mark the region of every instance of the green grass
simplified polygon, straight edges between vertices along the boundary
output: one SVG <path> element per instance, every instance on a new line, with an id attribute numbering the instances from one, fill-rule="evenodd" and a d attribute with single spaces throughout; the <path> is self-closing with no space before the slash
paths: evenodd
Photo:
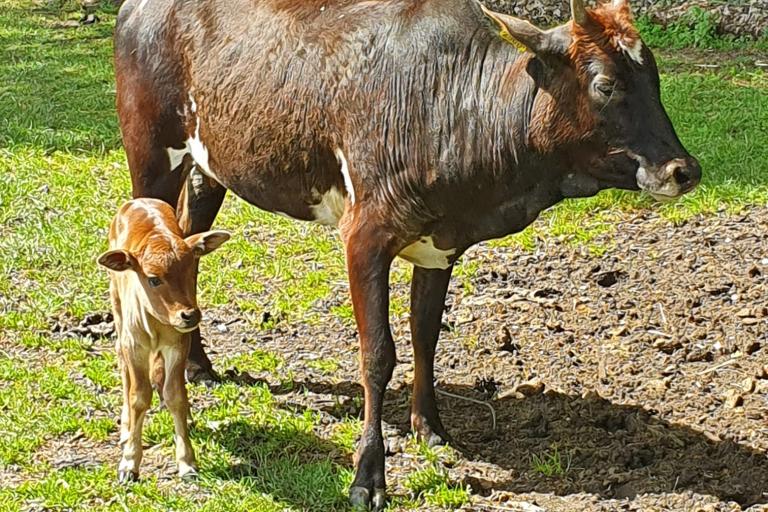
<path id="1" fill-rule="evenodd" d="M 558 476 L 563 476 L 567 474 L 570 469 L 571 457 L 569 453 L 562 457 L 558 447 L 554 446 L 552 449 L 540 455 L 536 454 L 531 454 L 531 468 L 535 471 L 547 477 Z"/>
<path id="2" fill-rule="evenodd" d="M 714 15 L 698 6 L 694 6 L 687 11 L 680 20 L 665 27 L 659 26 L 646 17 L 639 17 L 638 26 L 646 43 L 654 47 L 670 49 L 695 48 L 705 48 L 726 50 L 750 48 L 768 50 L 768 31 L 758 41 L 754 41 L 747 37 L 737 37 L 730 35 L 723 35 L 718 33 L 717 21 Z"/>
<path id="3" fill-rule="evenodd" d="M 311 410 L 284 410 L 265 385 L 243 387 L 227 384 L 210 390 L 196 385 L 191 388 L 195 421 L 192 437 L 200 459 L 201 479 L 195 486 L 162 480 L 151 470 L 130 490 L 115 485 L 116 419 L 120 398 L 115 358 L 109 342 L 59 338 L 50 333 L 51 318 L 108 310 L 106 276 L 93 261 L 106 247 L 106 229 L 116 207 L 129 196 L 129 179 L 115 114 L 110 40 L 115 13 L 101 13 L 102 23 L 81 29 L 54 28 L 63 19 L 77 17 L 69 1 L 53 12 L 33 7 L 27 0 L 0 0 L 0 434 L 0 511 L 25 509 L 32 505 L 55 510 L 344 510 L 346 489 L 352 478 L 351 457 L 361 424 L 352 417 L 338 422 L 327 435 L 319 435 L 320 416 Z M 702 160 L 706 179 L 698 192 L 675 204 L 660 206 L 642 195 L 607 191 L 592 199 L 564 202 L 523 233 L 493 243 L 533 250 L 546 238 L 555 237 L 587 247 L 595 256 L 610 250 L 610 245 L 595 243 L 595 237 L 615 229 L 615 220 L 625 212 L 656 207 L 669 221 L 680 222 L 693 215 L 765 203 L 768 199 L 768 82 L 765 72 L 726 63 L 717 71 L 692 70 L 666 60 L 662 62 L 664 100 L 686 146 Z M 203 307 L 234 306 L 254 330 L 268 330 L 280 322 L 320 322 L 327 313 L 321 303 L 340 296 L 329 312 L 352 325 L 352 310 L 344 289 L 345 265 L 336 234 L 330 230 L 269 215 L 229 197 L 216 224 L 235 233 L 232 241 L 203 261 L 200 298 Z M 468 503 L 469 490 L 451 480 L 440 453 L 419 447 L 413 455 L 424 465 L 402 483 L 410 494 L 394 498 L 393 508 L 456 507 Z M 259 351 L 241 356 L 221 356 L 220 364 L 273 377 L 285 366 L 281 355 Z M 163 411 L 150 414 L 144 439 L 167 460 L 172 460 L 171 418 Z M 70 442 L 98 448 L 94 466 L 57 467 L 57 444 Z M 469 295 L 479 264 L 465 260 L 456 271 L 456 279 Z M 331 380 L 344 354 L 333 354 L 310 364 Z M 398 294 L 392 302 L 392 315 L 406 314 L 407 298 Z M 542 468 L 562 468 L 564 462 L 550 453 L 541 456 Z M 411 275 L 408 266 L 398 262 L 392 280 L 402 283 Z M 3 474 L 19 474 L 26 483 L 5 483 Z"/>

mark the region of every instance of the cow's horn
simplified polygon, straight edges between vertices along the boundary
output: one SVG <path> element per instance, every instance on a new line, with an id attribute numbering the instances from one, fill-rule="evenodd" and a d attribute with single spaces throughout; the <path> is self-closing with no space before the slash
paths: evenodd
<path id="1" fill-rule="evenodd" d="M 583 0 L 571 0 L 571 6 L 572 16 L 575 23 L 579 25 L 583 25 L 587 23 L 588 19 L 588 16 Z M 614 0 L 618 2 L 622 0 Z"/>

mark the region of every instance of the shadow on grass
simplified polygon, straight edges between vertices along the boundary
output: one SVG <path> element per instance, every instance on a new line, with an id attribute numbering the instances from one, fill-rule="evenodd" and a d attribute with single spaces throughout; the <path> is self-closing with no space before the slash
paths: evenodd
<path id="1" fill-rule="evenodd" d="M 490 409 L 482 405 L 444 396 L 438 398 L 443 421 L 448 431 L 461 444 L 454 446 L 469 460 L 481 460 L 495 464 L 520 476 L 507 480 L 483 480 L 469 476 L 474 492 L 488 493 L 497 490 L 525 493 L 531 492 L 552 493 L 562 496 L 586 492 L 606 498 L 631 498 L 644 493 L 656 494 L 686 491 L 715 496 L 724 501 L 734 501 L 743 506 L 768 503 L 768 461 L 766 454 L 731 441 L 715 441 L 688 427 L 660 420 L 641 407 L 617 405 L 600 398 L 585 398 L 558 393 L 549 392 L 521 399 L 505 398 L 490 401 L 496 413 L 497 429 L 493 433 Z M 385 401 L 384 419 L 404 433 L 409 432 L 409 389 L 402 387 L 388 392 Z M 532 470 L 531 456 L 549 453 L 556 447 L 560 453 L 564 475 L 548 477 Z M 357 384 L 345 382 L 337 385 L 318 383 L 296 383 L 313 392 L 362 398 L 362 388 Z M 479 400 L 483 398 L 473 387 L 446 385 L 438 388 L 450 393 Z M 328 410 L 332 414 L 338 415 L 338 411 Z"/>
<path id="2" fill-rule="evenodd" d="M 216 430 L 208 428 L 196 428 L 196 437 L 200 442 L 213 443 L 228 453 L 238 462 L 234 466 L 225 460 L 205 470 L 214 478 L 237 482 L 252 492 L 268 494 L 277 501 L 290 504 L 302 510 L 328 511 L 346 508 L 347 500 L 342 472 L 352 466 L 351 457 L 336 445 L 300 428 L 293 426 L 290 422 L 277 425 L 257 426 L 243 420 L 236 420 Z"/>

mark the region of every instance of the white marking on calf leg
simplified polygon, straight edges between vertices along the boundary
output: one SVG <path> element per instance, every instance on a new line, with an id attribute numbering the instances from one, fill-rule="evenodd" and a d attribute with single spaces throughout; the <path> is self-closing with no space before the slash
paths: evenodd
<path id="1" fill-rule="evenodd" d="M 403 249 L 399 254 L 400 257 L 419 267 L 430 269 L 445 269 L 449 268 L 451 264 L 449 258 L 456 253 L 456 248 L 445 250 L 437 248 L 432 237 L 422 236 L 419 240 Z"/>
<path id="2" fill-rule="evenodd" d="M 344 179 L 345 187 L 350 198 L 351 204 L 355 205 L 355 192 L 349 171 L 348 163 L 343 152 L 340 147 L 335 150 L 335 154 L 338 160 L 341 165 L 341 172 Z"/>

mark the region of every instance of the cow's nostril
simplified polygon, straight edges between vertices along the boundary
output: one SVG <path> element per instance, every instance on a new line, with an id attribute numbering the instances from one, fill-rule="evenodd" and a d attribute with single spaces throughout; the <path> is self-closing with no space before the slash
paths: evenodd
<path id="1" fill-rule="evenodd" d="M 673 175 L 674 179 L 677 184 L 682 186 L 686 185 L 690 183 L 691 179 L 690 171 L 685 167 L 681 166 L 677 166 L 673 171 Z"/>

